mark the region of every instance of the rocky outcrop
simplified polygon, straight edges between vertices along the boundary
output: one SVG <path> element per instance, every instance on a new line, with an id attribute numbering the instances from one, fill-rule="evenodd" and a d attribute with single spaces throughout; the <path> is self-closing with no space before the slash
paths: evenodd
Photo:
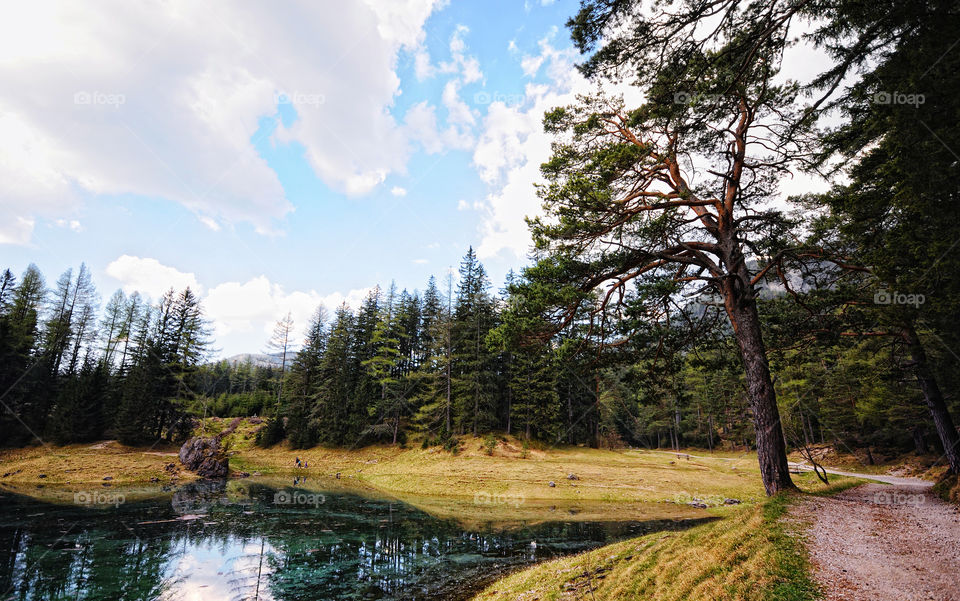
<path id="1" fill-rule="evenodd" d="M 212 438 L 192 437 L 184 443 L 179 452 L 179 460 L 186 468 L 205 478 L 225 478 L 229 470 L 227 455 L 218 438 Z"/>

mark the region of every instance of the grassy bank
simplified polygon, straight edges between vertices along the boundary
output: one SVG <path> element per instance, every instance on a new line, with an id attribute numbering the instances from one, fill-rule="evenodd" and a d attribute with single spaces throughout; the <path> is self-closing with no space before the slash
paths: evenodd
<path id="1" fill-rule="evenodd" d="M 493 584 L 474 597 L 474 601 L 547 601 L 573 599 L 605 600 L 638 599 L 661 601 L 685 600 L 799 601 L 818 598 L 818 592 L 812 580 L 803 545 L 790 534 L 790 526 L 782 520 L 795 495 L 785 494 L 751 505 L 730 510 L 723 519 L 679 532 L 660 532 L 606 546 L 583 554 L 549 561 L 511 575 Z M 829 489 L 812 482 L 804 482 L 804 486 L 821 493 L 838 491 L 855 484 L 855 479 L 834 479 Z"/>
<path id="2" fill-rule="evenodd" d="M 717 505 L 726 496 L 750 501 L 763 497 L 754 455 L 689 458 L 668 453 L 567 448 L 523 451 L 516 441 L 501 442 L 490 456 L 484 451 L 482 439 L 465 438 L 461 452 L 455 455 L 436 447 L 427 449 L 374 446 L 357 449 L 326 449 L 290 450 L 280 445 L 266 450 L 254 447 L 239 431 L 227 439 L 231 470 L 280 477 L 307 476 L 313 481 L 334 481 L 338 486 L 362 488 L 397 495 L 417 497 L 456 497 L 470 501 L 476 496 L 532 503 L 536 501 L 569 502 L 608 502 L 688 501 L 697 496 Z M 99 443 L 0 450 L 0 483 L 21 487 L 103 483 L 118 485 L 157 482 L 165 484 L 188 481 L 196 477 L 180 467 L 175 446 L 129 447 L 112 440 Z M 308 469 L 296 468 L 295 459 L 307 462 Z"/>
<path id="3" fill-rule="evenodd" d="M 953 504 L 960 505 L 960 476 L 953 474 L 944 473 L 941 478 L 934 487 L 934 492 L 944 500 Z"/>
<path id="4" fill-rule="evenodd" d="M 161 445 L 149 447 L 133 447 L 122 445 L 114 441 L 104 441 L 99 443 L 58 446 L 49 445 L 0 450 L 0 484 L 11 484 L 19 487 L 100 483 L 124 484 L 185 482 L 195 479 L 195 475 L 181 467 L 177 457 L 178 448 Z"/>
<path id="5" fill-rule="evenodd" d="M 437 447 L 426 449 L 398 449 L 394 447 L 373 447 L 352 451 L 316 448 L 304 451 L 249 449 L 237 453 L 230 461 L 235 468 L 267 474 L 304 474 L 293 466 L 296 457 L 308 462 L 308 472 L 328 476 L 340 473 L 342 477 L 391 494 L 425 497 L 459 496 L 472 498 L 476 495 L 525 500 L 628 502 L 687 500 L 696 497 L 758 499 L 762 494 L 755 457 L 751 455 L 680 459 L 676 455 L 638 451 L 610 451 L 575 447 L 545 450 L 529 450 L 525 458 L 519 444 L 512 440 L 500 443 L 490 456 L 484 451 L 482 439 L 466 438 L 460 453 L 455 456 Z"/>
<path id="6" fill-rule="evenodd" d="M 410 499 L 438 514 L 461 514 L 464 504 L 476 506 L 473 513 L 499 512 L 512 505 L 518 519 L 524 519 L 524 512 L 540 505 L 567 507 L 578 504 L 603 503 L 623 514 L 631 513 L 630 504 L 666 501 L 684 506 L 695 498 L 715 507 L 728 497 L 750 502 L 764 499 L 755 454 L 696 452 L 695 456 L 655 451 L 621 451 L 580 448 L 524 448 L 515 438 L 500 439 L 490 455 L 481 438 L 464 437 L 457 456 L 439 448 L 372 446 L 359 449 L 326 449 L 291 450 L 282 445 L 264 450 L 253 445 L 257 425 L 243 419 L 223 440 L 229 451 L 231 470 L 277 477 L 307 476 L 316 487 L 331 484 Z M 195 476 L 180 468 L 175 447 L 130 447 L 111 441 L 60 447 L 42 446 L 0 451 L 0 483 L 20 488 L 112 482 L 118 484 L 186 482 Z M 204 435 L 222 432 L 232 420 L 211 419 L 204 424 Z M 296 468 L 296 457 L 308 465 L 307 469 Z M 492 501 L 481 505 L 472 502 L 477 499 Z"/>

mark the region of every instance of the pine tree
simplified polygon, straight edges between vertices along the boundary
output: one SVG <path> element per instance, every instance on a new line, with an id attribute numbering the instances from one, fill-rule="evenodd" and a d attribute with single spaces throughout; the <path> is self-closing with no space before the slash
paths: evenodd
<path id="1" fill-rule="evenodd" d="M 511 420 L 518 432 L 522 432 L 526 439 L 535 438 L 555 441 L 557 434 L 557 415 L 559 407 L 559 396 L 557 392 L 557 372 L 553 350 L 548 346 L 529 346 L 517 349 L 512 354 L 514 360 L 509 385 L 514 402 L 511 407 Z"/>
<path id="2" fill-rule="evenodd" d="M 435 277 L 431 277 L 423 296 L 421 312 L 420 332 L 414 351 L 416 368 L 408 377 L 411 394 L 415 406 L 413 420 L 414 425 L 417 430 L 425 433 L 447 431 L 447 367 L 449 322 L 446 306 L 437 287 Z"/>
<path id="3" fill-rule="evenodd" d="M 495 325 L 494 305 L 488 293 L 489 283 L 484 269 L 477 259 L 471 246 L 461 263 L 456 303 L 452 324 L 452 365 L 455 415 L 454 419 L 459 433 L 469 431 L 474 435 L 487 431 L 495 424 L 495 412 L 493 354 L 487 347 L 486 339 L 489 332 Z"/>
<path id="4" fill-rule="evenodd" d="M 31 264 L 26 268 L 17 285 L 7 270 L 3 278 L 3 301 L 0 305 L 0 385 L 5 406 L 0 417 L 0 430 L 9 444 L 21 444 L 42 433 L 46 416 L 43 407 L 38 407 L 33 392 L 38 388 L 38 379 L 42 377 L 41 367 L 36 364 L 40 337 L 39 320 L 46 291 L 43 277 L 35 265 Z"/>
<path id="5" fill-rule="evenodd" d="M 355 336 L 356 325 L 354 317 L 345 305 L 337 309 L 327 342 L 326 348 L 319 366 L 319 382 L 316 395 L 316 401 L 311 415 L 320 443 L 336 446 L 355 443 L 358 439 L 362 428 L 362 423 L 358 428 L 357 417 L 358 409 L 365 414 L 366 407 L 355 402 L 355 381 L 357 376 L 355 351 L 356 347 Z"/>
<path id="6" fill-rule="evenodd" d="M 285 412 L 287 420 L 285 431 L 292 448 L 307 448 L 314 445 L 317 439 L 316 426 L 312 419 L 313 412 L 318 390 L 321 384 L 321 366 L 327 345 L 328 335 L 325 324 L 327 320 L 326 310 L 321 305 L 314 314 L 308 326 L 306 338 L 300 351 L 295 356 L 289 377 L 289 402 Z M 265 441 L 267 447 L 277 441 L 274 435 Z M 283 433 L 283 427 L 278 428 L 275 423 L 272 429 Z M 278 421 L 275 417 L 271 421 Z"/>
<path id="7" fill-rule="evenodd" d="M 365 436 L 371 437 L 375 440 L 390 438 L 396 444 L 399 432 L 401 415 L 406 410 L 405 391 L 400 389 L 399 374 L 403 357 L 400 349 L 403 336 L 401 331 L 396 300 L 395 284 L 392 284 L 384 306 L 375 324 L 370 340 L 373 355 L 361 362 L 367 376 L 378 386 L 378 397 L 369 401 L 368 411 L 373 419 L 373 423 L 365 429 Z"/>

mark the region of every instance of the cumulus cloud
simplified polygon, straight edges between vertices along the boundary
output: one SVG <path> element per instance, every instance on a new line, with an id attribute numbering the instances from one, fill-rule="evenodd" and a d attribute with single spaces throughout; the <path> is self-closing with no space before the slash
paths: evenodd
<path id="1" fill-rule="evenodd" d="M 407 195 L 407 191 L 405 188 L 398 186 L 394 186 L 391 190 L 391 195 L 398 197 L 403 197 Z"/>
<path id="2" fill-rule="evenodd" d="M 254 338 L 258 335 L 269 336 L 277 320 L 290 313 L 294 321 L 298 339 L 305 333 L 306 327 L 317 308 L 322 305 L 331 313 L 344 302 L 352 308 L 357 308 L 368 292 L 368 288 L 352 290 L 344 294 L 339 292 L 323 295 L 314 290 L 304 291 L 286 291 L 282 285 L 271 281 L 267 276 L 261 275 L 242 282 L 224 282 L 213 287 L 202 301 L 206 314 L 213 322 L 215 333 L 219 338 L 235 334 L 249 333 Z"/>
<path id="3" fill-rule="evenodd" d="M 459 130 L 452 125 L 442 130 L 439 127 L 435 107 L 424 101 L 416 104 L 407 111 L 404 123 L 411 139 L 419 143 L 423 150 L 429 154 L 434 154 L 442 152 L 448 149 L 468 149 L 474 146 L 474 139 L 469 130 Z"/>
<path id="4" fill-rule="evenodd" d="M 535 192 L 534 184 L 541 181 L 539 166 L 550 157 L 551 137 L 542 131 L 542 120 L 544 112 L 554 107 L 573 103 L 576 94 L 589 92 L 591 86 L 573 67 L 574 50 L 561 51 L 552 47 L 548 37 L 540 41 L 541 55 L 521 59 L 522 68 L 533 76 L 544 64 L 550 80 L 546 83 L 530 83 L 525 86 L 522 103 L 510 104 L 497 100 L 489 105 L 473 155 L 473 164 L 481 178 L 490 186 L 490 192 L 482 202 L 474 203 L 473 207 L 461 201 L 460 209 L 474 208 L 481 212 L 481 241 L 477 249 L 478 255 L 485 259 L 506 250 L 518 257 L 526 257 L 531 241 L 524 217 L 540 213 L 540 201 Z"/>
<path id="5" fill-rule="evenodd" d="M 461 98 L 461 91 L 464 86 L 480 81 L 483 77 L 479 62 L 474 56 L 467 54 L 467 46 L 464 37 L 470 30 L 464 25 L 458 25 L 451 36 L 449 44 L 451 59 L 433 67 L 426 49 L 421 47 L 417 49 L 414 62 L 417 79 L 425 79 L 438 73 L 450 75 L 442 90 L 441 103 L 446 112 L 447 128 L 441 130 L 437 122 L 436 107 L 426 102 L 415 103 L 407 112 L 404 119 L 405 129 L 409 138 L 419 143 L 425 152 L 433 154 L 450 149 L 468 149 L 473 147 L 475 140 L 472 130 L 477 120 L 476 112 Z"/>
<path id="6" fill-rule="evenodd" d="M 535 76 L 546 58 L 541 55 L 536 56 L 524 56 L 521 61 L 521 67 L 524 74 L 530 77 Z"/>
<path id="7" fill-rule="evenodd" d="M 276 176 L 253 146 L 262 117 L 276 115 L 278 102 L 291 102 L 299 117 L 289 128 L 278 124 L 274 141 L 300 143 L 313 169 L 331 187 L 349 194 L 365 194 L 391 174 L 403 171 L 411 149 L 403 129 L 388 112 L 400 88 L 395 71 L 398 52 L 417 48 L 424 41 L 423 23 L 440 2 L 436 0 L 367 0 L 353 3 L 305 2 L 279 10 L 268 4 L 211 5 L 179 1 L 147 4 L 29 3 L 18 5 L 15 17 L 0 21 L 0 165 L 5 192 L 1 206 L 8 217 L 0 228 L 0 242 L 19 243 L 29 240 L 36 217 L 55 218 L 78 206 L 88 194 L 130 194 L 163 198 L 183 204 L 212 228 L 224 222 L 247 222 L 266 234 L 292 209 Z"/>
<path id="8" fill-rule="evenodd" d="M 177 291 L 188 287 L 202 295 L 203 290 L 194 273 L 183 272 L 173 267 L 167 266 L 152 258 L 143 258 L 124 254 L 106 266 L 106 274 L 119 281 L 124 292 L 129 293 L 137 291 L 156 300 L 172 287 Z"/>
<path id="9" fill-rule="evenodd" d="M 322 294 L 314 290 L 303 291 L 299 290 L 288 291 L 281 285 L 272 281 L 264 274 L 242 282 L 222 282 L 208 289 L 201 284 L 194 273 L 186 273 L 151 258 L 123 255 L 107 266 L 106 273 L 120 282 L 123 290 L 128 293 L 138 291 L 156 300 L 171 287 L 178 291 L 188 286 L 199 294 L 206 315 L 211 321 L 218 344 L 226 343 L 233 352 L 257 352 L 272 332 L 277 320 L 290 313 L 294 320 L 297 341 L 304 335 L 310 319 L 321 304 L 331 314 L 344 303 L 356 310 L 371 288 L 354 289 L 345 293 L 337 292 Z"/>
<path id="10" fill-rule="evenodd" d="M 576 52 L 574 48 L 558 49 L 550 43 L 557 31 L 552 31 L 539 42 L 540 54 L 521 58 L 521 67 L 532 76 L 542 72 L 547 76 L 544 82 L 530 82 L 525 87 L 522 102 L 509 104 L 500 100 L 491 103 L 482 121 L 479 137 L 473 153 L 473 165 L 490 190 L 485 199 L 471 206 L 461 200 L 460 209 L 472 208 L 481 212 L 481 240 L 476 252 L 483 259 L 507 251 L 520 258 L 526 257 L 532 241 L 524 217 L 539 215 L 542 209 L 533 184 L 541 183 L 540 165 L 550 157 L 552 136 L 543 132 L 542 123 L 544 113 L 554 107 L 574 104 L 577 95 L 595 92 L 596 88 L 575 69 Z M 641 101 L 636 88 L 618 85 L 605 88 L 605 92 L 613 95 L 622 94 L 630 105 Z"/>
<path id="11" fill-rule="evenodd" d="M 435 73 L 435 69 L 431 63 L 429 52 L 425 48 L 421 48 L 416 51 L 414 59 L 414 67 L 415 75 L 419 81 L 423 81 L 432 77 Z"/>

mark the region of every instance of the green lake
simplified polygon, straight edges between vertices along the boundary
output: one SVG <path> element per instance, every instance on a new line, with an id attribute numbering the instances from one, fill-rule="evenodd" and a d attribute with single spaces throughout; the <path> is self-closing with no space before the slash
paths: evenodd
<path id="1" fill-rule="evenodd" d="M 400 501 L 338 490 L 329 491 L 272 480 L 247 479 L 241 482 L 198 482 L 174 488 L 134 489 L 103 487 L 95 491 L 63 491 L 58 502 L 47 502 L 0 488 L 0 600 L 174 600 L 178 601 L 263 600 L 403 600 L 463 599 L 500 576 L 527 565 L 649 532 L 687 528 L 703 521 L 679 510 L 676 517 L 665 518 L 661 504 L 656 518 L 631 521 L 579 521 L 576 509 L 547 507 L 537 519 L 491 520 L 489 510 L 477 522 L 470 503 L 462 505 L 463 519 L 438 518 Z"/>

